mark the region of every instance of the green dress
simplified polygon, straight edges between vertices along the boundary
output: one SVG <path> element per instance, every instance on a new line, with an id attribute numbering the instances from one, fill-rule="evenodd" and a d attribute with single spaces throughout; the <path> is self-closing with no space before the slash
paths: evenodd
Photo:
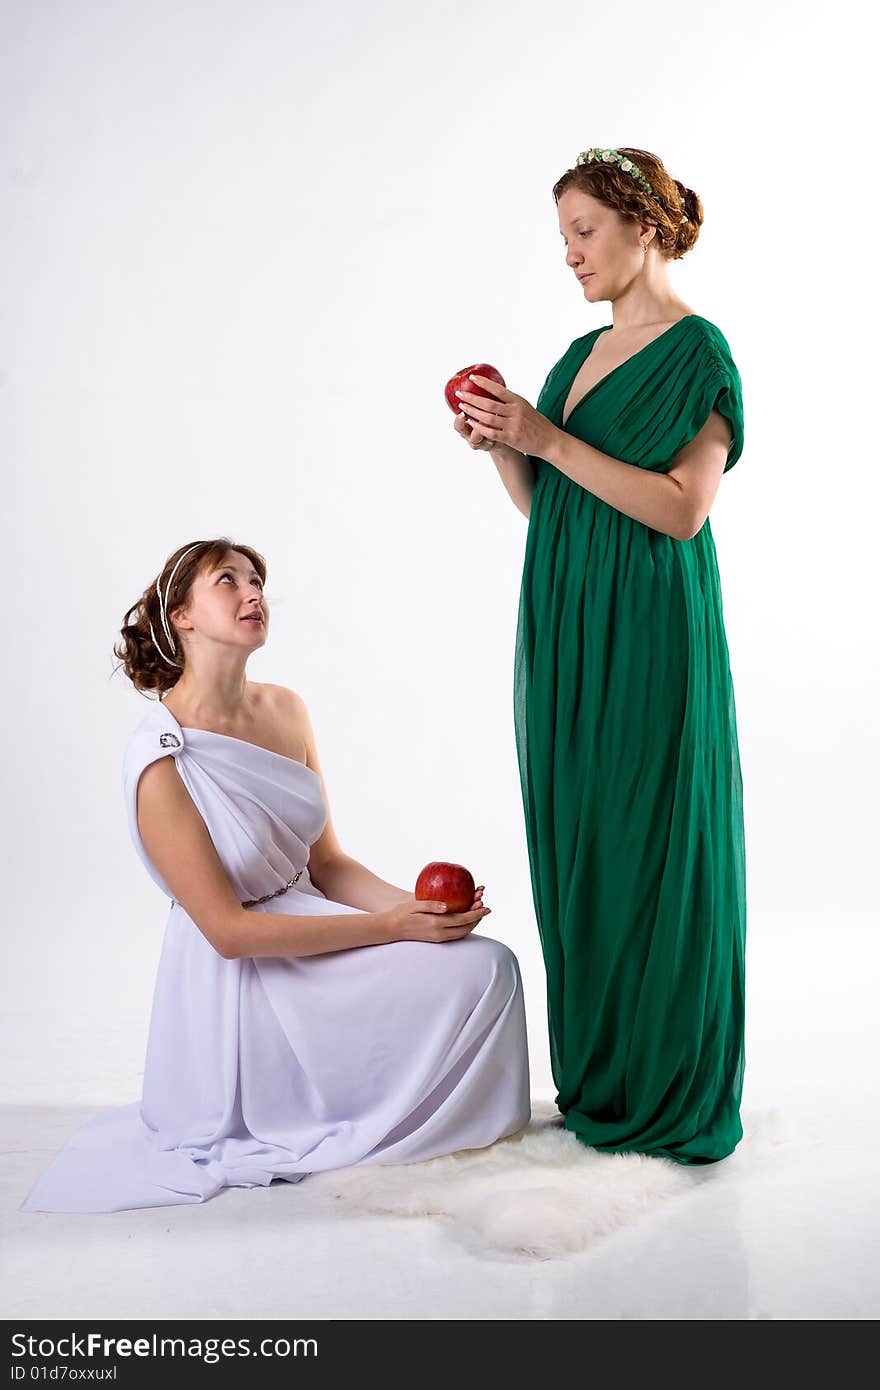
<path id="1" fill-rule="evenodd" d="M 696 536 L 683 542 L 631 518 L 598 498 L 543 459 L 531 456 L 536 476 L 529 520 L 517 625 L 514 694 L 515 732 L 535 909 L 546 969 L 551 1065 L 565 1127 L 594 1149 L 658 1154 L 686 1164 L 715 1162 L 731 1153 L 743 1134 L 739 1115 L 744 1069 L 745 858 L 741 776 L 734 700 L 715 547 L 708 518 Z M 665 473 L 716 407 L 732 425 L 733 437 L 724 472 L 738 461 L 743 445 L 741 378 L 719 328 L 697 314 L 681 319 L 593 386 L 574 406 L 564 429 L 604 453 L 639 467 Z M 573 380 L 598 337 L 601 327 L 575 340 L 548 374 L 536 408 L 558 427 Z"/>

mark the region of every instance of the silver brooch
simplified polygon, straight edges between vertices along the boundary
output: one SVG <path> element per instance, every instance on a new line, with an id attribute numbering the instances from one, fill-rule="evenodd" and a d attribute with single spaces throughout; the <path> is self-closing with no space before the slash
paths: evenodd
<path id="1" fill-rule="evenodd" d="M 162 733 L 159 737 L 160 746 L 164 748 L 177 748 L 181 747 L 181 741 L 178 736 L 172 733 Z"/>

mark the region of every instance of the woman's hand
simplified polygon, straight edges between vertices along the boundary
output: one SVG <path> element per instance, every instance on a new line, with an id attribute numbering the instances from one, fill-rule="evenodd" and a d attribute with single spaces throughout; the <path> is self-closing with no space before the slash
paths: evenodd
<path id="1" fill-rule="evenodd" d="M 494 400 L 467 390 L 456 391 L 473 431 L 470 440 L 472 447 L 493 448 L 506 445 L 524 454 L 546 457 L 555 436 L 561 432 L 522 397 L 489 378 L 473 373 L 471 377 L 475 383 L 492 393 Z M 456 415 L 456 428 L 460 433 L 464 432 L 458 423 Z M 474 437 L 481 442 L 475 444 Z"/>
<path id="2" fill-rule="evenodd" d="M 483 906 L 482 895 L 484 884 L 475 889 L 472 905 L 464 912 L 451 913 L 444 903 L 433 900 L 418 900 L 412 895 L 380 914 L 389 933 L 388 941 L 419 940 L 431 942 L 442 942 L 460 939 L 472 932 L 474 928 L 492 910 Z"/>
<path id="3" fill-rule="evenodd" d="M 454 428 L 469 444 L 471 448 L 488 451 L 500 447 L 497 443 L 482 434 L 476 424 L 472 427 L 468 422 L 466 416 L 457 412 L 454 418 Z"/>

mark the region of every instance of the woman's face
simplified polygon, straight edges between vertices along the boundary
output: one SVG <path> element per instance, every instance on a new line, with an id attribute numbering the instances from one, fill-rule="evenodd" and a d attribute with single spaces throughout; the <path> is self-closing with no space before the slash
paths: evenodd
<path id="1" fill-rule="evenodd" d="M 590 301 L 614 300 L 642 268 L 644 258 L 639 245 L 640 223 L 625 224 L 616 211 L 583 192 L 569 189 L 560 196 L 557 206 L 560 230 L 566 246 L 566 263 L 577 276 L 585 297 Z"/>
<path id="2" fill-rule="evenodd" d="M 233 645 L 249 652 L 266 644 L 269 614 L 260 576 L 246 555 L 236 551 L 228 551 L 221 564 L 200 571 L 194 580 L 188 605 L 177 614 L 177 626 L 180 631 L 190 633 L 188 641 L 203 644 Z"/>

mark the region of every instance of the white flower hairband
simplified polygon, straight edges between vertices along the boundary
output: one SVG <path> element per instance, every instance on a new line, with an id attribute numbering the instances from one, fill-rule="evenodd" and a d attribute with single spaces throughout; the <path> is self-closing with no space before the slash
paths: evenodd
<path id="1" fill-rule="evenodd" d="M 576 157 L 575 165 L 585 164 L 600 159 L 605 162 L 617 162 L 623 172 L 630 173 L 647 193 L 659 201 L 650 184 L 641 171 L 629 158 L 621 155 L 617 150 L 594 148 L 587 151 L 582 152 Z M 681 222 L 689 222 L 688 217 L 683 213 Z"/>

